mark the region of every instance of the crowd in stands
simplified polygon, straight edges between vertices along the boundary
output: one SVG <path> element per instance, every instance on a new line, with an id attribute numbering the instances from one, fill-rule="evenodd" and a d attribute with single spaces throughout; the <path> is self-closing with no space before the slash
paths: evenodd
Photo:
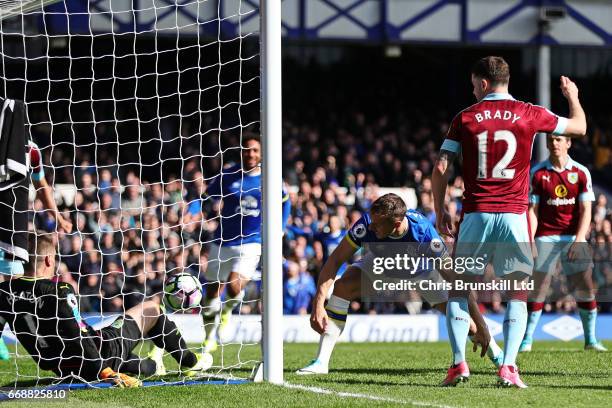
<path id="1" fill-rule="evenodd" d="M 47 175 L 51 182 L 74 184 L 77 188 L 72 201 L 66 199 L 58 207 L 72 218 L 74 226 L 72 233 L 59 233 L 59 246 L 61 254 L 60 279 L 71 283 L 80 293 L 82 312 L 118 312 L 162 292 L 166 274 L 187 270 L 196 275 L 203 275 L 207 264 L 207 245 L 216 226 L 216 204 L 204 199 L 207 183 L 218 171 L 219 157 L 202 162 L 193 151 L 183 154 L 182 169 L 173 177 L 151 182 L 147 175 L 132 167 L 117 165 L 112 154 L 79 154 L 74 160 L 60 150 L 42 147 Z M 318 272 L 345 232 L 370 206 L 382 187 L 414 188 L 419 211 L 435 222 L 431 181 L 432 167 L 449 122 L 438 118 L 430 122 L 409 120 L 401 116 L 368 118 L 365 114 L 355 113 L 342 120 L 331 120 L 321 127 L 286 120 L 284 124 L 283 174 L 293 209 L 284 236 L 285 314 L 307 314 L 315 291 Z M 612 243 L 612 209 L 604 194 L 598 194 L 594 205 L 590 239 L 599 245 L 594 254 L 597 265 L 609 268 Z M 406 303 L 378 303 L 352 302 L 351 311 L 361 313 L 417 313 L 429 307 L 415 299 Z M 459 175 L 452 179 L 446 201 L 449 213 L 459 222 L 463 182 Z M 56 229 L 53 220 L 36 200 L 34 204 L 33 227 L 48 230 Z M 591 142 L 578 142 L 570 152 L 580 162 L 585 149 L 600 149 L 605 136 L 601 133 Z M 547 309 L 569 311 L 576 307 L 570 296 L 563 296 L 560 300 L 547 305 Z M 494 297 L 483 306 L 493 311 L 501 311 L 504 303 Z M 246 301 L 242 313 L 259 312 L 257 302 Z M 257 299 L 259 285 L 253 284 L 249 289 L 247 299 Z M 609 270 L 601 276 L 612 276 Z"/>

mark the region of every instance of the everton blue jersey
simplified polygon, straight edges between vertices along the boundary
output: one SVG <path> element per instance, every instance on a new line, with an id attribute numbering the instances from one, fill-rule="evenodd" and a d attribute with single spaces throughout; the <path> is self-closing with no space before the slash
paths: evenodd
<path id="1" fill-rule="evenodd" d="M 242 171 L 241 167 L 237 165 L 224 170 L 222 174 L 214 178 L 208 187 L 206 192 L 209 197 L 222 201 L 221 217 L 214 235 L 215 240 L 220 240 L 225 245 L 231 246 L 250 243 L 261 243 L 261 174 L 253 175 Z"/>
<path id="2" fill-rule="evenodd" d="M 444 244 L 432 223 L 423 215 L 419 211 L 408 210 L 405 216 L 409 226 L 402 237 L 389 237 L 382 239 L 378 239 L 373 231 L 368 230 L 372 220 L 366 212 L 349 230 L 346 236 L 349 243 L 356 248 L 360 248 L 367 244 L 394 243 L 413 244 L 407 245 L 405 249 L 411 252 L 413 256 L 439 257 L 447 254 L 446 248 Z M 389 256 L 388 246 L 381 245 L 380 256 Z M 367 248 L 376 255 L 376 245 Z M 417 273 L 427 271 L 422 270 Z"/>
<path id="3" fill-rule="evenodd" d="M 214 178 L 208 187 L 206 193 L 211 198 L 223 201 L 220 221 L 214 235 L 215 240 L 220 240 L 225 245 L 232 246 L 250 243 L 261 243 L 261 174 L 251 175 L 247 172 L 243 172 L 238 164 L 224 170 L 222 174 Z M 290 213 L 291 205 L 288 195 L 283 186 L 283 229 Z"/>

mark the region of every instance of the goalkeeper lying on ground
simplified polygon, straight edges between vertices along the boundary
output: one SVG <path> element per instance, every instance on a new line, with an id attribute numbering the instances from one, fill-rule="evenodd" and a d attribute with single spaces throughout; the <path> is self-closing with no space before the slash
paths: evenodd
<path id="1" fill-rule="evenodd" d="M 71 284 L 50 281 L 54 277 L 56 251 L 50 234 L 44 236 L 30 237 L 30 261 L 23 276 L 0 283 L 0 316 L 6 320 L 22 346 L 26 349 L 41 369 L 53 371 L 59 378 L 75 377 L 88 381 L 105 380 L 121 387 L 136 387 L 141 385 L 140 380 L 123 373 L 138 374 L 149 376 L 155 373 L 156 363 L 148 358 L 142 359 L 131 352 L 143 338 L 152 340 L 154 344 L 170 353 L 187 375 L 194 375 L 210 367 L 210 362 L 198 358 L 193 352 L 189 351 L 175 324 L 162 313 L 158 302 L 148 301 L 129 309 L 109 326 L 96 331 L 83 321 L 79 312 L 77 299 Z"/>

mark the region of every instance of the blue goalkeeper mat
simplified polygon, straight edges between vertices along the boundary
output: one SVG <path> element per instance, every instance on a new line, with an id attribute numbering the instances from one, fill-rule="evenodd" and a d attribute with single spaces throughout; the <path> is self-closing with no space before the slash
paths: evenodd
<path id="1" fill-rule="evenodd" d="M 222 379 L 218 380 L 201 380 L 179 381 L 168 382 L 162 381 L 143 381 L 143 387 L 162 386 L 181 386 L 202 385 L 206 384 L 209 385 L 234 385 L 248 383 L 248 380 L 230 379 Z M 86 383 L 58 384 L 43 388 L 46 390 L 72 390 L 87 389 L 110 388 L 114 386 L 109 383 L 104 383 L 94 383 L 90 384 Z"/>

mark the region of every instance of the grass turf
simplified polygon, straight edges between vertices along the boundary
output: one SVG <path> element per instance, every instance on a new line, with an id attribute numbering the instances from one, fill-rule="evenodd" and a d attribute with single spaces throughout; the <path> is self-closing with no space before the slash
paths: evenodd
<path id="1" fill-rule="evenodd" d="M 109 389 L 72 391 L 67 401 L 21 402 L 2 403 L 3 407 L 15 406 L 102 407 L 150 407 L 163 406 L 219 407 L 236 406 L 261 407 L 278 406 L 386 406 L 511 407 L 525 406 L 548 407 L 570 406 L 591 408 L 609 406 L 612 399 L 612 353 L 583 352 L 581 342 L 536 342 L 532 353 L 520 355 L 519 360 L 523 379 L 531 387 L 525 390 L 501 389 L 495 386 L 495 370 L 489 361 L 472 354 L 468 357 L 472 373 L 470 381 L 455 388 L 441 388 L 437 386 L 444 376 L 449 360 L 449 346 L 445 343 L 411 343 L 339 344 L 332 359 L 331 374 L 324 376 L 297 377 L 293 372 L 308 362 L 318 347 L 313 344 L 285 344 L 285 379 L 288 383 L 320 388 L 338 393 L 362 394 L 358 396 L 326 394 L 265 384 L 177 386 L 134 389 Z M 0 384 L 12 386 L 15 378 L 14 363 L 2 362 L 0 368 Z M 229 365 L 237 361 L 238 349 L 230 346 L 223 350 L 224 364 Z M 31 359 L 19 359 L 20 374 L 36 374 L 36 369 Z M 258 347 L 253 346 L 240 350 L 241 361 L 258 359 Z M 237 377 L 246 377 L 248 368 L 232 371 Z M 367 399 L 365 395 L 380 397 L 384 400 Z M 221 353 L 216 352 L 216 361 L 220 361 Z"/>

